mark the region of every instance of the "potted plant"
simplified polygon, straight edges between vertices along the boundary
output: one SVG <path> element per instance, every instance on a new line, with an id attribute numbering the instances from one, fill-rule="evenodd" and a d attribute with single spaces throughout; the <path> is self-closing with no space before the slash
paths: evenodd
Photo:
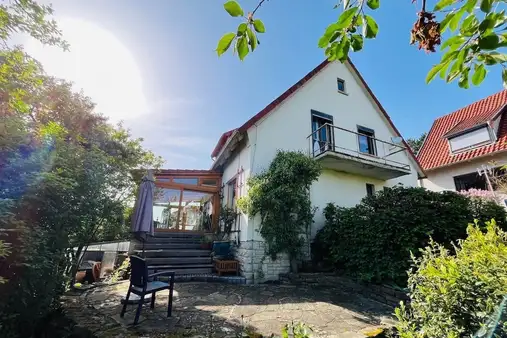
<path id="1" fill-rule="evenodd" d="M 219 222 L 218 226 L 213 235 L 213 255 L 215 258 L 228 257 L 230 254 L 230 239 L 229 237 L 237 217 L 237 214 L 235 210 L 226 206 L 222 206 L 220 212 L 219 218 Z"/>

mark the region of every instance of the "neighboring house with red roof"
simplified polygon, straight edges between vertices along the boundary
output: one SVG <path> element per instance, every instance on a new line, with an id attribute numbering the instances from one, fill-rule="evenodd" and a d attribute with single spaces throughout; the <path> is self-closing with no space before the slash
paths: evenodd
<path id="1" fill-rule="evenodd" d="M 488 166 L 493 170 L 507 163 L 507 119 L 506 115 L 507 89 L 499 92 L 435 120 L 418 155 L 418 159 L 427 175 L 426 179 L 421 180 L 421 186 L 434 191 L 453 190 L 457 191 L 473 189 L 489 190 L 485 175 L 479 175 L 478 170 Z"/>
<path id="2" fill-rule="evenodd" d="M 321 163 L 324 169 L 318 181 L 313 184 L 310 193 L 312 204 L 319 208 L 311 232 L 312 239 L 324 223 L 323 208 L 330 202 L 346 207 L 354 206 L 363 198 L 377 190 L 400 183 L 409 186 L 417 186 L 419 178 L 424 177 L 424 173 L 413 154 L 383 108 L 353 64 L 349 61 L 344 64 L 324 61 L 293 86 L 242 125 L 226 132 L 221 136 L 212 154 L 213 162 L 212 169 L 223 172 L 224 202 L 233 207 L 237 198 L 246 194 L 248 177 L 268 168 L 278 149 L 304 151 Z M 237 225 L 239 230 L 237 256 L 241 264 L 241 272 L 250 281 L 259 281 L 258 273 L 264 252 L 263 242 L 259 232 L 259 218 L 251 219 L 242 214 Z M 274 262 L 267 258 L 262 265 L 265 279 L 278 279 L 278 274 L 289 270 L 289 261 L 283 257 Z"/>

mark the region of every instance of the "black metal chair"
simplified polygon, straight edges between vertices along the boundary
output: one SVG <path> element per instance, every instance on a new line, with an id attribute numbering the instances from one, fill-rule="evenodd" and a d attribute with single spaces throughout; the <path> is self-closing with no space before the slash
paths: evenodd
<path id="1" fill-rule="evenodd" d="M 135 326 L 138 322 L 143 304 L 145 295 L 152 294 L 151 303 L 151 307 L 153 310 L 155 303 L 156 293 L 163 290 L 169 290 L 169 294 L 167 316 L 170 317 L 172 312 L 172 307 L 173 295 L 175 272 L 171 271 L 166 271 L 150 274 L 148 274 L 148 267 L 145 260 L 137 256 L 130 256 L 131 268 L 131 275 L 129 288 L 126 297 L 120 316 L 123 317 L 126 311 L 129 299 L 131 293 L 138 295 L 140 297 L 134 321 Z M 160 276 L 170 276 L 169 283 L 156 280 Z"/>

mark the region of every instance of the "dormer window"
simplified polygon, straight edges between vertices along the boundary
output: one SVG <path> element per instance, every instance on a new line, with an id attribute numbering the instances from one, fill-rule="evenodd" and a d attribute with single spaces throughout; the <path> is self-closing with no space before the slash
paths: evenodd
<path id="1" fill-rule="evenodd" d="M 461 152 L 473 148 L 488 144 L 494 141 L 494 136 L 488 125 L 484 123 L 484 125 L 474 127 L 452 135 L 447 136 L 452 154 L 453 153 Z"/>

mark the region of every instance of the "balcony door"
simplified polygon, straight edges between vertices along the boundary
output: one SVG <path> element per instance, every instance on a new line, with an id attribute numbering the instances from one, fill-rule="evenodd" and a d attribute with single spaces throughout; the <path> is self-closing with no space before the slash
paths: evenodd
<path id="1" fill-rule="evenodd" d="M 334 143 L 333 120 L 333 116 L 312 110 L 311 113 L 312 133 L 313 155 L 315 156 L 326 151 L 330 150 L 334 150 Z"/>

